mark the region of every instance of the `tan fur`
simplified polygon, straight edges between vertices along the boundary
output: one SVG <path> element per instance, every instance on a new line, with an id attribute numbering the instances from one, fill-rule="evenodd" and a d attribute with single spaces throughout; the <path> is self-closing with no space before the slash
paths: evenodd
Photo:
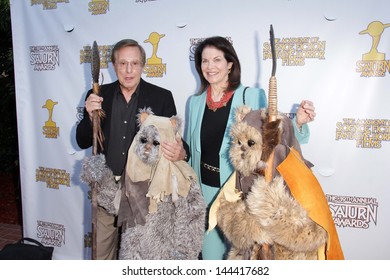
<path id="1" fill-rule="evenodd" d="M 238 107 L 235 112 L 235 119 L 237 122 L 241 122 L 247 113 L 249 113 L 252 109 L 248 106 L 247 105 L 243 105 L 243 106 Z"/>
<path id="2" fill-rule="evenodd" d="M 263 142 L 261 134 L 254 128 L 248 125 L 244 122 L 240 122 L 233 125 L 231 129 L 231 135 L 235 135 L 232 138 L 232 142 L 230 150 L 230 158 L 232 162 L 236 169 L 244 175 L 242 176 L 248 176 L 252 174 L 257 172 L 257 170 L 266 168 L 266 163 L 261 160 L 263 147 Z M 248 144 L 249 139 L 254 141 L 255 143 L 251 148 Z"/>
<path id="3" fill-rule="evenodd" d="M 282 145 L 287 145 L 295 139 L 293 135 L 291 121 L 280 115 L 276 121 L 268 123 L 265 110 L 253 111 L 245 107 L 237 110 L 236 114 L 237 120 L 232 126 L 231 132 L 232 142 L 230 150 L 230 159 L 235 169 L 242 177 L 257 174 L 257 178 L 244 188 L 250 191 L 242 195 L 243 199 L 236 202 L 229 202 L 222 198 L 220 207 L 218 211 L 218 225 L 232 245 L 228 255 L 228 259 L 317 259 L 317 250 L 327 242 L 327 234 L 325 230 L 308 217 L 308 213 L 291 195 L 282 177 L 277 176 L 268 184 L 263 176 L 266 162 L 274 150 L 283 151 Z M 291 139 L 285 136 L 291 136 Z"/>
<path id="4" fill-rule="evenodd" d="M 273 240 L 268 236 L 266 232 L 262 230 L 260 225 L 253 215 L 252 215 L 247 211 L 247 207 L 245 201 L 241 200 L 232 203 L 222 199 L 220 207 L 218 213 L 218 224 L 226 236 L 229 240 L 236 248 L 243 249 L 247 249 L 253 246 L 254 241 L 265 242 L 269 243 Z"/>
<path id="5" fill-rule="evenodd" d="M 326 231 L 315 223 L 307 216 L 307 212 L 289 195 L 284 186 L 282 178 L 278 177 L 271 184 L 267 184 L 261 176 L 255 182 L 246 200 L 241 200 L 233 203 L 222 199 L 220 208 L 218 212 L 218 225 L 232 245 L 232 249 L 228 254 L 228 259 L 242 259 L 244 253 L 249 251 L 252 259 L 264 259 L 259 252 L 259 245 L 264 243 L 273 245 L 274 255 L 275 259 L 317 259 L 317 249 L 326 242 L 327 238 Z"/>
<path id="6" fill-rule="evenodd" d="M 282 177 L 277 177 L 269 184 L 265 182 L 264 178 L 260 177 L 254 183 L 252 190 L 248 195 L 247 199 L 248 211 L 253 215 L 257 217 L 263 229 L 265 229 L 275 243 L 282 245 L 286 250 L 290 250 L 296 252 L 306 252 L 317 251 L 318 248 L 326 243 L 327 237 L 326 231 L 309 218 L 305 209 L 294 199 L 288 193 Z"/>
<path id="7" fill-rule="evenodd" d="M 238 248 L 232 247 L 230 251 L 229 251 L 226 259 L 229 260 L 244 260 L 246 259 L 245 256 L 242 251 L 241 252 Z"/>
<path id="8" fill-rule="evenodd" d="M 148 111 L 141 111 L 138 115 L 138 120 L 139 124 L 141 124 L 147 119 L 150 114 Z"/>
<path id="9" fill-rule="evenodd" d="M 144 122 L 150 115 L 154 115 L 154 114 L 151 108 L 149 107 L 141 109 L 140 109 L 137 115 L 137 123 L 140 128 L 141 126 Z M 175 132 L 176 135 L 177 133 L 177 137 L 180 137 L 181 133 L 182 125 L 182 120 L 179 116 L 175 115 L 169 118 L 169 119 Z"/>

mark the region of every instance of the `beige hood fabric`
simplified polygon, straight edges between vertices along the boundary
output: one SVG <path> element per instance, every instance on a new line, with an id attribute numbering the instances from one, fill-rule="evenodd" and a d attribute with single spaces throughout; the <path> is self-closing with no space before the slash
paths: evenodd
<path id="1" fill-rule="evenodd" d="M 126 176 L 128 176 L 133 183 L 148 181 L 149 188 L 146 196 L 150 198 L 149 209 L 149 213 L 155 212 L 157 209 L 157 204 L 164 199 L 165 196 L 172 195 L 173 203 L 177 200 L 178 196 L 187 197 L 191 183 L 191 179 L 196 181 L 196 175 L 191 167 L 185 161 L 171 162 L 164 157 L 160 149 L 157 162 L 153 165 L 148 165 L 141 161 L 135 152 L 135 147 L 138 142 L 138 136 L 137 134 L 129 150 L 126 171 Z M 153 126 L 157 128 L 160 138 L 160 142 L 172 142 L 176 140 L 176 135 L 169 118 L 152 115 L 149 115 L 142 124 L 140 129 L 147 126 Z"/>

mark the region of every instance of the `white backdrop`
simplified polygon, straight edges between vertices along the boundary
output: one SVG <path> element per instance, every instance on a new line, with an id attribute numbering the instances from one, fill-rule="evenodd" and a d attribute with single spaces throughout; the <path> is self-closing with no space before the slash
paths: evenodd
<path id="1" fill-rule="evenodd" d="M 88 187 L 79 180 L 81 160 L 92 150 L 80 150 L 75 141 L 75 130 L 86 93 L 91 87 L 90 51 L 93 41 L 97 40 L 101 53 L 101 83 L 108 83 L 116 79 L 110 59 L 110 50 L 113 44 L 124 38 L 136 39 L 145 49 L 148 58 L 158 57 L 148 64 L 142 78 L 173 91 L 179 116 L 185 118 L 187 98 L 196 92 L 199 84 L 192 59 L 195 42 L 206 37 L 216 35 L 227 37 L 232 41 L 242 63 L 242 81 L 244 85 L 263 87 L 267 92 L 272 63 L 269 54 L 269 33 L 270 23 L 274 27 L 277 46 L 279 110 L 286 113 L 295 112 L 295 105 L 303 99 L 313 100 L 318 116 L 310 125 L 311 135 L 310 143 L 302 147 L 304 156 L 316 165 L 313 169 L 325 192 L 335 221 L 346 259 L 390 259 L 390 253 L 390 197 L 388 175 L 390 144 L 390 31 L 389 0 L 346 0 L 342 1 L 330 0 L 219 0 L 129 0 L 125 1 L 83 0 L 11 0 L 11 9 L 15 70 L 23 212 L 24 235 L 35 238 L 46 244 L 55 246 L 54 259 L 91 259 L 91 206 Z M 154 54 L 152 44 L 146 41 L 155 32 L 159 35 Z"/>

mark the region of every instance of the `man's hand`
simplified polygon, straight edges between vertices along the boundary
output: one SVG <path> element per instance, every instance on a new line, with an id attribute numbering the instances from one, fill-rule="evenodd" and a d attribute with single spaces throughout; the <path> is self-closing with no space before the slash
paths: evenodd
<path id="1" fill-rule="evenodd" d="M 92 93 L 93 94 L 90 94 L 85 102 L 85 106 L 86 110 L 88 113 L 91 120 L 93 115 L 92 112 L 95 110 L 101 109 L 102 107 L 103 98 L 97 95 Z"/>

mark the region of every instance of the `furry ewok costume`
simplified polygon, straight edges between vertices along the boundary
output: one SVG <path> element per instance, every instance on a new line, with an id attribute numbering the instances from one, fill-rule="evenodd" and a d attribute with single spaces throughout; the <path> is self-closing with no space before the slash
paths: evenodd
<path id="1" fill-rule="evenodd" d="M 299 144 L 295 138 L 291 120 L 283 115 L 278 115 L 276 121 L 267 122 L 267 112 L 263 110 L 251 111 L 250 107 L 242 106 L 236 111 L 236 120 L 231 129 L 232 142 L 230 152 L 230 158 L 235 171 L 223 188 L 211 208 L 209 221 L 210 229 L 217 224 L 231 244 L 227 259 L 343 259 L 343 255 L 331 214 L 325 196 L 310 169 L 311 163 L 303 159 Z"/>
<path id="2" fill-rule="evenodd" d="M 122 232 L 119 253 L 119 259 L 157 259 L 166 260 L 181 259 L 186 260 L 198 258 L 201 248 L 204 232 L 206 206 L 194 171 L 186 161 L 170 162 L 164 157 L 160 149 L 160 142 L 173 142 L 179 134 L 181 120 L 176 116 L 169 118 L 156 116 L 147 108 L 138 114 L 139 131 L 135 137 L 129 150 L 125 176 L 123 184 L 116 184 L 110 169 L 105 166 L 105 157 L 101 155 L 86 159 L 83 164 L 82 180 L 90 184 L 97 181 L 98 193 L 97 197 L 98 205 L 106 209 L 109 213 L 118 215 L 118 225 L 122 227 Z M 119 185 L 122 185 L 122 189 L 118 191 Z"/>

